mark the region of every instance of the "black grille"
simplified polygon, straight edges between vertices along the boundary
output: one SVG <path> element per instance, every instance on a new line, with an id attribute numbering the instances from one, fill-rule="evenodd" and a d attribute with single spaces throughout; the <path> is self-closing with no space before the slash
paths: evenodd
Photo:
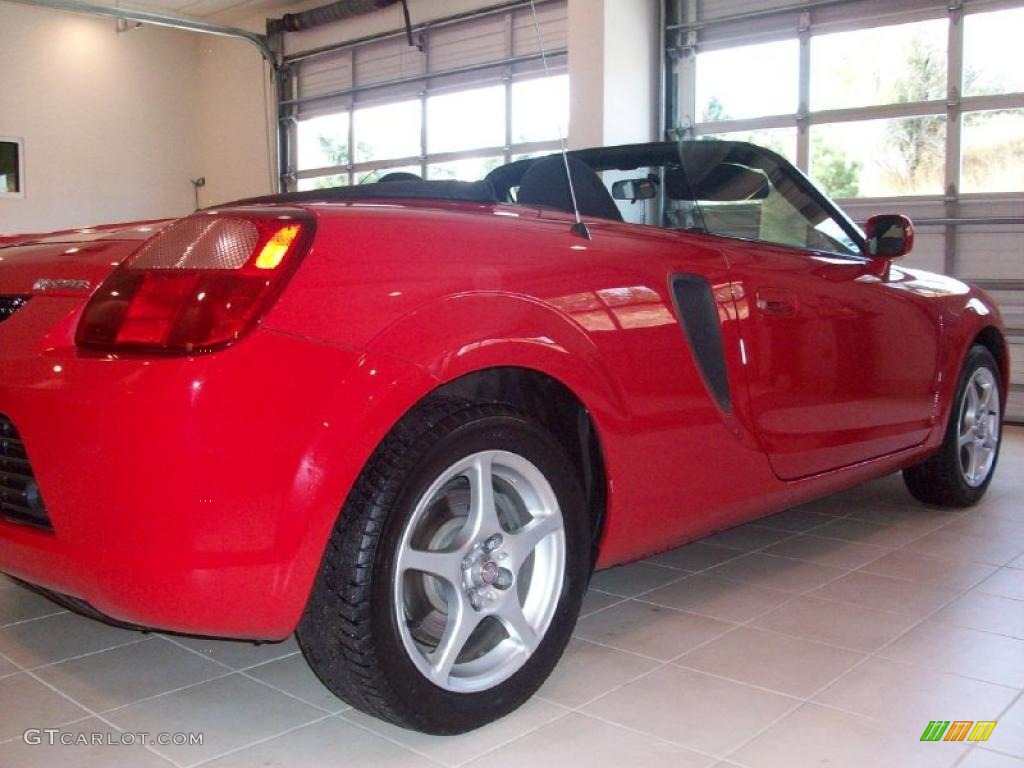
<path id="1" fill-rule="evenodd" d="M 28 302 L 28 297 L 22 296 L 0 296 L 0 322 L 7 319 Z"/>
<path id="2" fill-rule="evenodd" d="M 12 521 L 53 530 L 21 438 L 12 422 L 5 416 L 0 413 L 0 517 Z"/>

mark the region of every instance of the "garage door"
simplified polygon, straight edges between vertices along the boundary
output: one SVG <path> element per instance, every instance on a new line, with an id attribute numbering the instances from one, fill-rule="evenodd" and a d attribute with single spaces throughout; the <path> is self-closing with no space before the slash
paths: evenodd
<path id="1" fill-rule="evenodd" d="M 285 34 L 285 61 L 289 68 L 279 103 L 283 139 L 282 168 L 286 188 L 301 189 L 372 181 L 389 172 L 410 172 L 430 179 L 482 177 L 488 170 L 511 159 L 557 149 L 568 123 L 568 77 L 566 73 L 567 10 L 565 0 L 536 2 L 537 27 L 529 3 L 504 4 L 501 8 L 433 22 L 414 28 L 414 47 L 410 47 L 404 30 L 359 41 L 331 40 L 332 26 Z M 538 41 L 538 29 L 546 56 L 542 57 Z M 551 103 L 563 108 L 552 115 Z"/>
<path id="2" fill-rule="evenodd" d="M 666 124 L 690 135 L 748 140 L 768 146 L 791 158 L 860 221 L 877 212 L 908 212 L 920 227 L 920 238 L 907 263 L 972 280 L 988 291 L 999 304 L 1009 329 L 1013 364 L 1009 417 L 1024 422 L 1024 93 L 1024 3 L 1020 0 L 903 0 L 899 3 L 864 0 L 815 1 L 796 11 L 789 0 L 685 0 L 669 4 L 666 37 L 670 100 Z"/>

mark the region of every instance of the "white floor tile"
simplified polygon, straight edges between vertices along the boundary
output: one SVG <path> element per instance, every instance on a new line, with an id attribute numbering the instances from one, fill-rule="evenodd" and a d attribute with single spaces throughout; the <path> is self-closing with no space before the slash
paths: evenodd
<path id="1" fill-rule="evenodd" d="M 229 676 L 123 707 L 105 715 L 118 726 L 131 732 L 203 733 L 202 745 L 157 745 L 154 749 L 180 765 L 192 765 L 324 717 L 327 713 L 234 672 Z"/>
<path id="2" fill-rule="evenodd" d="M 705 768 L 713 763 L 713 759 L 661 740 L 654 739 L 580 714 L 573 713 L 550 724 L 527 736 L 505 745 L 468 764 L 468 768 L 522 768 L 527 765 L 541 768 L 561 766 L 586 766 L 590 768 L 621 768 L 625 766 L 670 766 L 674 768 Z"/>
<path id="3" fill-rule="evenodd" d="M 583 639 L 664 661 L 668 661 L 704 642 L 724 633 L 734 625 L 704 616 L 634 601 L 627 601 L 583 619 L 577 624 L 576 635 Z"/>
<path id="4" fill-rule="evenodd" d="M 152 637 L 144 641 L 41 668 L 36 673 L 43 679 L 93 711 L 98 712 L 122 706 L 138 700 L 208 680 L 227 673 L 223 667 L 156 637 Z"/>
<path id="5" fill-rule="evenodd" d="M 335 768 L 366 768 L 379 766 L 389 768 L 437 768 L 437 764 L 394 743 L 336 717 L 323 720 L 232 753 L 204 764 L 203 768 L 315 768 L 322 766 Z"/>
<path id="6" fill-rule="evenodd" d="M 456 766 L 478 757 L 505 743 L 523 736 L 550 722 L 567 714 L 569 710 L 549 702 L 534 698 L 512 714 L 472 732 L 454 736 L 434 736 L 399 728 L 355 710 L 348 711 L 339 716 L 443 765 Z"/>
<path id="7" fill-rule="evenodd" d="M 671 741 L 702 753 L 723 757 L 757 731 L 767 726 L 797 703 L 795 699 L 693 671 L 669 666 L 659 669 L 638 681 L 618 689 L 584 708 L 585 713 Z"/>
<path id="8" fill-rule="evenodd" d="M 563 706 L 576 708 L 634 679 L 658 666 L 658 662 L 579 639 L 573 639 L 550 677 L 539 690 L 538 695 Z"/>
<path id="9" fill-rule="evenodd" d="M 0 741 L 17 738 L 21 738 L 26 729 L 55 727 L 62 724 L 88 716 L 89 712 L 35 679 L 27 673 L 20 673 L 0 679 Z"/>

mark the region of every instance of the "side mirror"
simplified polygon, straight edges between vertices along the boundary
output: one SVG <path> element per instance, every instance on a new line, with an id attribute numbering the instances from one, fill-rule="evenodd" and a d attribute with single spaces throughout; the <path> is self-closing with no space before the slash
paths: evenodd
<path id="1" fill-rule="evenodd" d="M 914 226 L 910 218 L 903 215 L 889 214 L 882 214 L 869 218 L 865 226 L 868 248 L 870 255 L 881 258 L 889 259 L 904 256 L 912 250 L 914 242 L 915 232 Z"/>
<path id="2" fill-rule="evenodd" d="M 648 178 L 641 179 L 628 179 L 615 181 L 612 186 L 612 197 L 617 200 L 623 200 L 632 201 L 652 199 L 657 196 L 657 188 L 655 182 Z"/>

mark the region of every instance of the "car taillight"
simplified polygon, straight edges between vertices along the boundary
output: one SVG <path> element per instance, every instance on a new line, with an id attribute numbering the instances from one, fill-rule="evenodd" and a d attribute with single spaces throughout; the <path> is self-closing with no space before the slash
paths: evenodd
<path id="1" fill-rule="evenodd" d="M 76 345 L 87 349 L 189 354 L 219 348 L 236 340 L 251 328 L 277 295 L 311 243 L 316 219 L 304 210 L 275 211 L 217 211 L 185 217 L 145 243 L 134 255 L 112 272 L 87 303 L 76 333 Z"/>

